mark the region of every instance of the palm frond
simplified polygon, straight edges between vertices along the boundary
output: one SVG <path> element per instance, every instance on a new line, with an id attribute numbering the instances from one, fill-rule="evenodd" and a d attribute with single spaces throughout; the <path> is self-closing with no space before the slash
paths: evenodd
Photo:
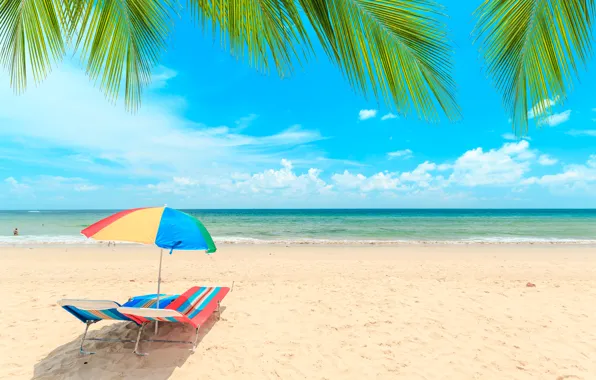
<path id="1" fill-rule="evenodd" d="M 209 26 L 235 56 L 248 58 L 249 64 L 265 72 L 274 66 L 281 76 L 292 71 L 293 63 L 305 60 L 311 50 L 311 43 L 305 26 L 306 18 L 311 22 L 326 52 L 342 71 L 352 86 L 364 94 L 372 92 L 405 115 L 415 111 L 422 119 L 437 120 L 440 108 L 451 119 L 459 118 L 459 109 L 455 101 L 455 87 L 451 74 L 451 53 L 445 26 L 440 20 L 443 10 L 432 0 L 188 0 L 192 14 L 205 27 Z M 75 42 L 75 51 L 81 50 L 87 72 L 100 86 L 110 99 L 116 99 L 124 82 L 126 103 L 129 109 L 136 109 L 140 102 L 142 88 L 149 83 L 152 69 L 157 63 L 171 29 L 173 8 L 179 0 L 0 0 L 0 57 L 11 73 L 15 88 L 25 88 L 28 63 L 37 78 L 42 78 L 49 68 L 50 57 L 64 54 L 64 39 Z"/>
<path id="2" fill-rule="evenodd" d="M 481 41 L 480 51 L 487 65 L 487 72 L 502 95 L 505 108 L 512 118 L 514 127 L 521 133 L 526 133 L 528 129 L 528 110 L 533 109 L 532 113 L 537 117 L 538 123 L 550 114 L 553 100 L 558 99 L 564 101 L 573 84 L 573 80 L 577 77 L 579 64 L 585 64 L 592 51 L 592 26 L 595 9 L 595 0 L 487 0 L 476 10 L 477 22 L 475 31 L 476 39 Z"/>
<path id="3" fill-rule="evenodd" d="M 166 47 L 166 43 L 173 23 L 172 15 L 175 10 L 173 0 L 69 0 L 67 13 L 70 17 L 69 37 L 76 36 L 76 49 L 81 48 L 87 71 L 92 80 L 100 80 L 100 87 L 112 101 L 118 98 L 123 81 L 126 107 L 135 111 L 140 104 L 142 88 L 150 83 L 152 71 Z"/>
<path id="4" fill-rule="evenodd" d="M 51 68 L 53 60 L 61 58 L 65 53 L 63 34 L 64 16 L 60 0 L 0 0 L 0 63 L 8 69 L 11 79 L 11 86 L 19 93 L 23 91 L 27 84 L 27 72 L 31 69 L 35 82 L 41 81 L 47 75 Z"/>
<path id="5" fill-rule="evenodd" d="M 455 97 L 455 85 L 452 75 L 452 54 L 445 24 L 439 20 L 443 15 L 443 9 L 433 0 L 298 0 L 304 12 L 312 24 L 327 54 L 346 76 L 353 87 L 366 94 L 371 90 L 377 98 L 381 97 L 389 104 L 393 104 L 401 114 L 408 115 L 414 110 L 421 119 L 436 121 L 439 116 L 438 107 L 452 120 L 461 116 Z"/>
<path id="6" fill-rule="evenodd" d="M 192 17 L 197 19 L 204 29 L 210 26 L 214 36 L 219 35 L 222 47 L 238 58 L 246 58 L 250 65 L 261 71 L 268 72 L 271 67 L 271 60 L 278 73 L 282 77 L 292 71 L 293 61 L 297 57 L 299 61 L 305 59 L 310 47 L 307 36 L 294 0 L 189 0 Z"/>

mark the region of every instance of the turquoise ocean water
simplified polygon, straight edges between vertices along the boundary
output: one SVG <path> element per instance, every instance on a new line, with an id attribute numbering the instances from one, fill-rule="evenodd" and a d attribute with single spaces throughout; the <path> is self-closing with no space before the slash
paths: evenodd
<path id="1" fill-rule="evenodd" d="M 404 209 L 372 209 L 368 210 L 184 210 L 198 217 L 206 226 L 217 242 L 259 244 L 372 244 L 465 243 L 469 242 L 500 243 L 546 242 L 551 243 L 596 243 L 596 210 L 480 210 L 426 209 L 422 210 Z M 0 244 L 65 244 L 96 243 L 80 236 L 80 230 L 118 210 L 90 211 L 0 211 Z M 17 226 L 21 236 L 13 237 L 11 233 Z"/>

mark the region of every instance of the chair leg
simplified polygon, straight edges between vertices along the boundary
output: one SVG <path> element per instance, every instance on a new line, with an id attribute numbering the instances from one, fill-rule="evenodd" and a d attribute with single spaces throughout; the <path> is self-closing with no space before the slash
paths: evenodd
<path id="1" fill-rule="evenodd" d="M 136 342 L 135 344 L 134 353 L 139 356 L 146 356 L 149 354 L 147 353 L 140 353 L 138 350 L 140 340 L 141 336 L 143 330 L 146 325 L 146 323 L 143 323 L 139 329 Z"/>
<path id="2" fill-rule="evenodd" d="M 95 352 L 86 351 L 83 349 L 83 345 L 88 331 L 89 326 L 95 322 L 96 321 L 87 321 L 86 324 L 86 326 L 84 334 L 81 340 L 80 349 L 80 354 L 83 355 L 88 355 L 95 354 Z"/>
<path id="3" fill-rule="evenodd" d="M 196 329 L 195 333 L 195 337 L 191 351 L 192 352 L 194 353 L 196 349 L 197 344 L 199 335 L 199 331 L 200 327 L 199 325 Z"/>

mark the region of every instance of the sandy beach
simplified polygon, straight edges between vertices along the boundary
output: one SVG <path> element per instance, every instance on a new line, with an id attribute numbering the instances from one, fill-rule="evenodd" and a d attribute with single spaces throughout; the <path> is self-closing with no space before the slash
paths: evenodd
<path id="1" fill-rule="evenodd" d="M 96 245 L 84 247 L 62 246 L 0 248 L 0 287 L 3 291 L 3 305 L 0 311 L 0 378 L 5 379 L 259 379 L 595 379 L 596 373 L 596 247 L 587 246 L 478 245 L 421 247 L 222 246 L 213 257 L 194 252 L 178 252 L 164 258 L 162 292 L 179 294 L 191 286 L 214 284 L 234 287 L 225 299 L 220 319 L 212 318 L 201 332 L 200 342 L 194 355 L 184 346 L 160 343 L 142 343 L 149 356 L 141 358 L 132 354 L 132 343 L 86 342 L 86 347 L 98 354 L 82 357 L 77 352 L 84 325 L 59 307 L 56 301 L 62 298 L 108 299 L 124 303 L 130 296 L 155 292 L 159 250 L 152 248 L 119 245 L 115 247 Z M 123 322 L 101 322 L 91 327 L 90 337 L 135 338 L 137 327 Z M 160 329 L 159 337 L 173 339 L 192 338 L 193 328 L 169 325 Z M 525 287 L 531 281 L 537 287 Z"/>

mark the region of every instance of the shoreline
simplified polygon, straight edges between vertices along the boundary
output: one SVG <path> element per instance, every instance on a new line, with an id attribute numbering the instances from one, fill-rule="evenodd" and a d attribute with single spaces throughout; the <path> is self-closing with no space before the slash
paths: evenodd
<path id="1" fill-rule="evenodd" d="M 488 240 L 356 240 L 299 239 L 277 240 L 266 240 L 246 238 L 238 241 L 214 239 L 218 247 L 236 247 L 240 246 L 255 247 L 347 247 L 440 247 L 461 246 L 574 246 L 596 247 L 596 240 L 548 239 Z M 107 246 L 108 242 L 91 240 L 63 242 L 30 240 L 21 242 L 0 241 L 0 248 L 18 248 L 65 247 L 98 247 Z M 142 245 L 136 243 L 112 241 L 118 246 L 133 247 L 141 247 Z"/>

